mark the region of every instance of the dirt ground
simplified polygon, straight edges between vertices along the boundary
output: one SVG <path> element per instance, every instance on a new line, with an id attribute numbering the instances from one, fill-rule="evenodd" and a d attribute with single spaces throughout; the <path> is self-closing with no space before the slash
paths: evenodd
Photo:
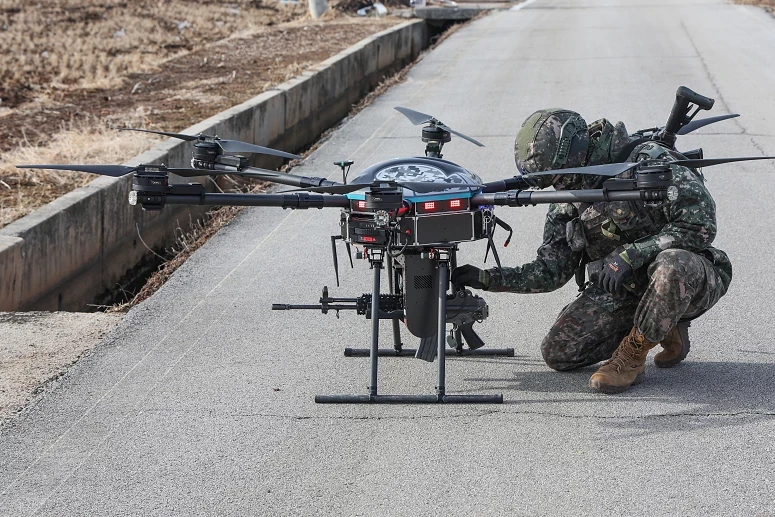
<path id="1" fill-rule="evenodd" d="M 757 5 L 763 8 L 771 14 L 775 15 L 775 0 L 734 0 L 738 3 L 750 5 Z"/>
<path id="2" fill-rule="evenodd" d="M 302 6 L 259 1 L 215 2 L 204 0 L 119 1 L 51 0 L 14 7 L 20 2 L 0 0 L 0 46 L 16 49 L 0 58 L 0 227 L 94 178 L 88 174 L 14 169 L 17 163 L 120 163 L 152 147 L 158 140 L 154 136 L 113 131 L 108 126 L 147 128 L 178 131 L 301 73 L 304 69 L 330 57 L 367 36 L 403 21 L 397 18 L 365 18 L 348 15 L 351 6 L 338 8 L 336 3 L 319 21 L 310 19 Z"/>
<path id="3" fill-rule="evenodd" d="M 105 334 L 117 326 L 123 315 L 99 313 L 55 313 L 29 312 L 25 313 L 0 313 L 0 399 L 0 427 L 30 401 L 45 390 L 48 383 L 66 371 L 68 367 L 100 341 Z"/>

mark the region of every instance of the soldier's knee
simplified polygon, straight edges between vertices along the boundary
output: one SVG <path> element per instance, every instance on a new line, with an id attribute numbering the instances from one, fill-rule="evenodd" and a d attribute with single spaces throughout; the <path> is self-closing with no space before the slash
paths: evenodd
<path id="1" fill-rule="evenodd" d="M 650 273 L 652 277 L 668 279 L 679 278 L 685 277 L 689 272 L 688 267 L 693 261 L 693 253 L 688 251 L 679 249 L 668 249 L 659 253 L 652 264 Z"/>
<path id="2" fill-rule="evenodd" d="M 541 349 L 542 356 L 546 364 L 551 368 L 558 371 L 567 371 L 578 367 L 578 366 L 568 361 L 567 354 L 562 353 L 565 349 L 563 341 L 559 340 L 551 332 L 542 340 Z"/>

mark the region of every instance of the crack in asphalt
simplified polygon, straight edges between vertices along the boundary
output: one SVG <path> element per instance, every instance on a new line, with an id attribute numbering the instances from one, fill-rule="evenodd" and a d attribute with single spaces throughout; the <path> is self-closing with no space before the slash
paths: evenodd
<path id="1" fill-rule="evenodd" d="M 705 73 L 707 78 L 716 92 L 716 97 L 727 112 L 731 113 L 731 111 L 728 104 L 721 93 L 721 90 L 717 84 L 715 76 L 711 72 L 708 65 L 685 24 L 681 21 L 681 26 L 687 38 L 691 44 L 702 66 L 702 68 Z M 740 124 L 738 118 L 731 120 L 741 129 L 742 133 L 746 133 L 746 129 Z"/>
<path id="2" fill-rule="evenodd" d="M 754 411 L 716 412 L 672 412 L 625 416 L 609 415 L 578 415 L 546 411 L 522 411 L 492 410 L 490 411 L 470 412 L 453 414 L 395 415 L 287 415 L 272 413 L 228 413 L 227 416 L 238 418 L 273 418 L 281 420 L 312 421 L 330 420 L 334 421 L 345 420 L 359 421 L 376 420 L 447 420 L 465 418 L 478 418 L 496 415 L 533 415 L 582 420 L 586 419 L 595 420 L 640 420 L 682 417 L 722 418 L 732 418 L 744 416 L 754 416 L 775 417 L 775 411 Z M 143 410 L 147 413 L 171 413 L 166 410 Z M 175 410 L 172 413 L 181 413 Z"/>
<path id="3" fill-rule="evenodd" d="M 682 21 L 681 26 L 685 34 L 692 46 L 708 79 L 716 93 L 716 97 L 727 112 L 732 113 L 730 108 L 723 96 L 714 76 L 711 72 L 707 63 L 692 37 L 688 29 Z M 767 156 L 767 152 L 765 151 L 764 147 L 754 140 L 753 135 L 748 133 L 747 129 L 740 122 L 739 118 L 730 119 L 736 126 L 740 128 L 742 134 L 750 137 L 749 140 L 755 149 L 760 152 L 762 156 Z"/>

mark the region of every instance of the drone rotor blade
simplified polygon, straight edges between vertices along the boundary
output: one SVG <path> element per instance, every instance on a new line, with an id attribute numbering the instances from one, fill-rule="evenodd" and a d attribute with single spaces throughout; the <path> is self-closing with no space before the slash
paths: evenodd
<path id="1" fill-rule="evenodd" d="M 200 137 L 196 136 L 186 135 L 160 131 L 141 129 L 133 128 L 120 128 L 116 127 L 115 129 L 122 131 L 128 130 L 129 131 L 142 132 L 166 136 L 183 140 L 188 141 L 193 141 L 198 139 Z"/>
<path id="2" fill-rule="evenodd" d="M 555 170 L 526 174 L 523 177 L 527 178 L 539 176 L 556 175 L 579 174 L 608 177 L 613 177 L 623 173 L 639 165 L 639 163 L 625 162 L 593 166 L 572 168 Z M 745 161 L 764 160 L 775 159 L 772 155 L 762 157 L 747 157 L 725 158 L 699 159 L 686 159 L 671 161 L 670 164 L 683 166 L 693 168 L 707 167 L 720 164 Z"/>
<path id="3" fill-rule="evenodd" d="M 17 165 L 17 168 L 47 169 L 83 172 L 108 176 L 115 177 L 123 176 L 136 170 L 136 168 L 122 165 Z"/>
<path id="4" fill-rule="evenodd" d="M 419 193 L 437 192 L 454 189 L 480 189 L 481 185 L 461 185 L 446 183 L 422 182 L 392 182 L 387 184 L 401 187 Z M 379 186 L 379 181 L 375 184 L 353 184 L 324 186 L 290 190 L 285 192 L 309 191 L 318 193 L 347 194 L 360 190 L 369 188 Z"/>
<path id="5" fill-rule="evenodd" d="M 170 174 L 174 174 L 183 177 L 196 177 L 210 175 L 218 175 L 235 174 L 230 171 L 206 170 L 202 169 L 182 168 L 165 168 L 166 172 Z"/>
<path id="6" fill-rule="evenodd" d="M 733 118 L 739 117 L 739 114 L 728 114 L 719 116 L 706 118 L 698 120 L 694 120 L 683 126 L 676 134 L 679 135 L 685 135 L 694 131 L 702 127 L 721 121 Z"/>
<path id="7" fill-rule="evenodd" d="M 525 174 L 524 177 L 528 178 L 537 176 L 558 175 L 577 174 L 598 176 L 613 177 L 623 173 L 637 166 L 639 163 L 626 162 L 622 163 L 616 163 L 592 166 L 571 168 L 554 170 Z"/>
<path id="8" fill-rule="evenodd" d="M 435 122 L 437 127 L 456 135 L 466 140 L 471 142 L 480 147 L 484 147 L 485 145 L 466 135 L 451 129 L 451 128 L 440 122 L 434 117 L 430 115 L 403 107 L 398 106 L 393 108 L 406 116 L 412 124 L 419 125 L 431 122 Z"/>
<path id="9" fill-rule="evenodd" d="M 480 147 L 486 147 L 482 143 L 468 136 L 454 130 L 443 124 L 439 124 L 439 127 L 468 141 Z"/>
<path id="10" fill-rule="evenodd" d="M 256 153 L 277 156 L 292 159 L 302 159 L 302 157 L 294 154 L 288 153 L 270 148 L 233 140 L 216 140 L 216 142 L 226 153 Z"/>
<path id="11" fill-rule="evenodd" d="M 230 172 L 230 174 L 238 175 L 262 180 L 266 181 L 273 182 L 277 179 L 287 175 L 279 172 L 255 167 L 250 167 L 250 170 L 246 170 L 240 171 Z"/>
<path id="12" fill-rule="evenodd" d="M 215 141 L 225 152 L 232 153 L 257 153 L 278 156 L 291 159 L 301 159 L 299 155 L 292 154 L 270 148 L 233 140 L 226 140 L 216 139 Z M 176 138 L 188 141 L 195 141 L 200 139 L 200 136 L 196 136 L 159 131 L 133 128 L 114 128 L 120 130 L 125 130 L 155 134 Z M 205 135 L 203 136 L 206 138 L 215 138 Z"/>
<path id="13" fill-rule="evenodd" d="M 393 108 L 399 112 L 403 114 L 413 125 L 420 125 L 425 123 L 430 122 L 435 119 L 431 115 L 425 114 L 408 108 L 397 106 Z"/>
<path id="14" fill-rule="evenodd" d="M 671 163 L 691 168 L 695 168 L 706 167 L 720 164 L 743 161 L 764 160 L 775 160 L 775 156 L 766 156 L 762 157 L 748 157 L 726 158 L 696 159 L 677 160 Z"/>

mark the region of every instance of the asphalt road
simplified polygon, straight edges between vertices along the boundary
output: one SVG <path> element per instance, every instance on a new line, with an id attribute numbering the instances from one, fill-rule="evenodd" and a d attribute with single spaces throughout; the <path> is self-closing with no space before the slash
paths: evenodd
<path id="1" fill-rule="evenodd" d="M 775 515 L 775 350 L 772 339 L 775 230 L 772 221 L 775 163 L 718 166 L 705 172 L 720 214 L 717 245 L 729 253 L 736 271 L 730 291 L 713 310 L 692 326 L 693 352 L 679 368 L 661 371 L 649 364 L 645 383 L 620 396 L 593 395 L 585 386 L 593 369 L 556 374 L 542 364 L 538 345 L 559 309 L 576 295 L 574 285 L 546 295 L 486 294 L 492 313 L 479 332 L 490 345 L 513 345 L 518 356 L 510 359 L 455 359 L 448 362 L 448 390 L 457 393 L 503 393 L 506 403 L 496 406 L 319 406 L 312 401 L 317 393 L 366 393 L 368 360 L 343 358 L 342 347 L 368 344 L 369 323 L 357 316 L 269 311 L 271 302 L 315 303 L 323 285 L 334 286 L 329 237 L 338 231 L 337 211 L 248 210 L 192 257 L 157 295 L 132 311 L 114 334 L 0 437 L 0 515 L 322 515 Z M 399 104 L 427 112 L 488 145 L 482 150 L 456 138 L 444 154 L 490 180 L 514 175 L 513 140 L 521 121 L 540 107 L 563 106 L 579 110 L 589 122 L 601 117 L 625 121 L 631 130 L 663 124 L 680 84 L 717 99 L 713 114 L 740 112 L 743 116 L 682 138 L 681 148 L 704 147 L 706 156 L 775 154 L 775 20 L 761 10 L 720 1 L 538 0 L 521 10 L 490 15 L 455 33 L 412 70 L 406 82 L 390 90 L 335 133 L 296 173 L 337 175 L 333 160 L 351 158 L 361 167 L 391 157 L 423 153 L 418 130 L 391 108 Z M 436 366 L 411 359 L 384 359 L 379 366 L 382 393 L 433 393 Z M 530 260 L 540 242 L 544 207 L 499 210 L 517 232 L 512 246 L 500 253 L 508 265 Z M 370 290 L 369 267 L 358 263 L 354 271 L 343 267 L 340 297 Z M 463 259 L 480 265 L 485 251 L 479 243 L 464 247 Z M 384 346 L 391 344 L 388 324 L 383 325 Z"/>

